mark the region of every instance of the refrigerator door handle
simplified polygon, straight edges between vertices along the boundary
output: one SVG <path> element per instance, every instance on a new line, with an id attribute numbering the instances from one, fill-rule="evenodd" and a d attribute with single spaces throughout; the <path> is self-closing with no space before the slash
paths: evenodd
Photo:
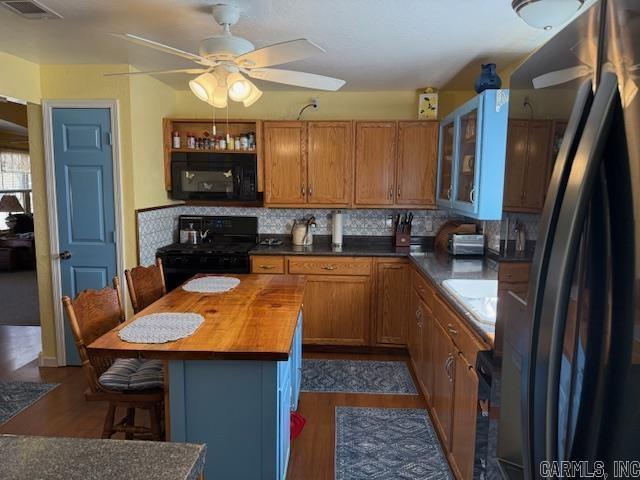
<path id="1" fill-rule="evenodd" d="M 603 158 L 603 152 L 615 111 L 618 81 L 614 73 L 605 73 L 595 96 L 573 163 L 560 209 L 555 236 L 549 259 L 548 281 L 544 286 L 544 300 L 540 313 L 545 327 L 551 329 L 547 352 L 538 350 L 538 354 L 547 360 L 535 370 L 535 389 L 545 395 L 536 397 L 543 401 L 535 407 L 534 421 L 539 421 L 534 428 L 534 449 L 533 453 L 534 467 L 544 460 L 553 461 L 558 459 L 558 414 L 560 375 L 566 320 L 572 280 L 582 234 L 590 202 Z M 541 443 L 545 446 L 543 451 L 536 449 Z"/>
<path id="2" fill-rule="evenodd" d="M 533 381 L 536 364 L 536 354 L 538 347 L 540 309 L 543 302 L 543 289 L 546 282 L 550 253 L 554 238 L 560 206 L 572 164 L 593 99 L 592 84 L 591 80 L 586 80 L 579 89 L 576 98 L 555 163 L 541 218 L 537 244 L 531 270 L 529 288 L 529 298 L 527 306 L 527 314 L 531 331 L 529 350 L 531 358 L 524 356 L 522 368 L 522 403 L 523 461 L 525 473 L 537 471 L 530 454 L 533 448 L 533 432 L 534 426 L 533 409 L 536 403 Z"/>

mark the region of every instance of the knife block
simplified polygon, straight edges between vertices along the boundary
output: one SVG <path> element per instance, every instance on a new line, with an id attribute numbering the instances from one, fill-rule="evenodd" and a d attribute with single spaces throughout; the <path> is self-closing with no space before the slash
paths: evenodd
<path id="1" fill-rule="evenodd" d="M 398 247 L 409 247 L 411 243 L 411 234 L 410 232 L 406 232 L 402 233 L 396 232 L 395 237 L 395 246 Z"/>

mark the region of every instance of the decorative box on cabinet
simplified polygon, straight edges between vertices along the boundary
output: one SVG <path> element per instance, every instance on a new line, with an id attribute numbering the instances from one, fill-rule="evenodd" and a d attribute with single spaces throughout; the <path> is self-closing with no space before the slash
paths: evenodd
<path id="1" fill-rule="evenodd" d="M 499 220 L 502 216 L 502 206 L 508 111 L 508 90 L 486 90 L 443 119 L 441 125 L 438 161 L 437 194 L 437 203 L 441 207 L 466 216 L 482 220 Z"/>

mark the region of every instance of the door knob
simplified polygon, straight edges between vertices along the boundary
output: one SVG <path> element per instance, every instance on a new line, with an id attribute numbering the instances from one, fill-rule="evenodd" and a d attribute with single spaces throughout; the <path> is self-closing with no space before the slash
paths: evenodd
<path id="1" fill-rule="evenodd" d="M 66 250 L 59 253 L 59 258 L 62 260 L 66 260 L 71 258 L 71 253 L 67 250 Z"/>

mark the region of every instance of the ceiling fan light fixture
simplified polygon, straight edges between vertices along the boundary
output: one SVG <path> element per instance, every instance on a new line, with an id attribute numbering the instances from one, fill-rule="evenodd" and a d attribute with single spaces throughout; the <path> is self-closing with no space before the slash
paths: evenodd
<path id="1" fill-rule="evenodd" d="M 228 90 L 228 94 L 230 99 L 237 102 L 241 102 L 248 98 L 251 92 L 251 86 L 247 80 L 238 72 L 234 72 L 229 74 L 227 78 L 227 83 L 229 86 Z"/>
<path id="2" fill-rule="evenodd" d="M 584 0 L 512 0 L 512 7 L 517 14 L 529 25 L 535 28 L 549 30 L 563 24 L 571 18 L 584 4 Z"/>
<path id="3" fill-rule="evenodd" d="M 243 101 L 243 105 L 246 107 L 250 107 L 252 105 L 262 96 L 263 92 L 255 86 L 252 82 L 248 82 L 251 86 L 251 91 L 248 97 Z"/>
<path id="4" fill-rule="evenodd" d="M 209 73 L 204 73 L 193 79 L 189 81 L 189 87 L 196 97 L 203 101 L 208 102 L 213 96 L 213 92 L 217 84 L 217 81 L 215 77 Z"/>

